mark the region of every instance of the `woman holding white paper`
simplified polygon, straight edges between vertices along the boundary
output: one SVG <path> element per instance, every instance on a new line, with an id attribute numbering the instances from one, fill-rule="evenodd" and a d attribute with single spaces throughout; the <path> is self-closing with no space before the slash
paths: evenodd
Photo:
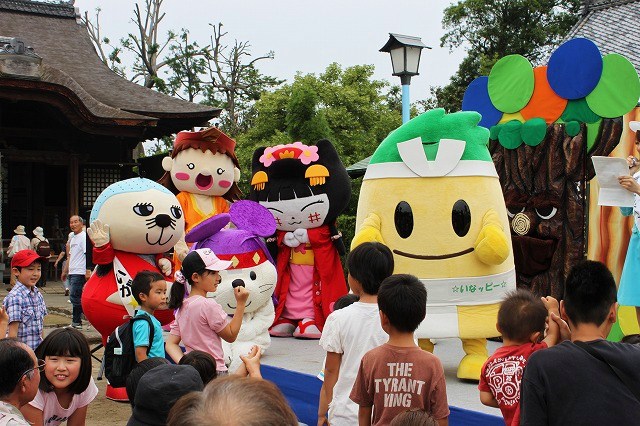
<path id="1" fill-rule="evenodd" d="M 631 175 L 621 176 L 618 179 L 622 187 L 635 194 L 634 199 L 634 207 L 621 207 L 621 211 L 624 216 L 634 215 L 634 224 L 620 281 L 618 292 L 618 301 L 620 305 L 629 306 L 635 306 L 636 310 L 636 315 L 640 325 L 640 162 L 635 156 L 629 156 L 627 159 Z M 636 131 L 635 148 L 639 155 L 640 153 L 640 122 L 630 122 L 631 130 Z"/>

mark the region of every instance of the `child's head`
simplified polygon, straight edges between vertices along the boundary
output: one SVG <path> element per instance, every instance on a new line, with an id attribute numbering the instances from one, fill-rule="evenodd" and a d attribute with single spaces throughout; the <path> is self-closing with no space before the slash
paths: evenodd
<path id="1" fill-rule="evenodd" d="M 198 350 L 193 350 L 183 356 L 179 361 L 179 365 L 189 365 L 196 369 L 200 376 L 205 386 L 211 381 L 217 377 L 216 362 L 214 357 L 208 353 Z"/>
<path id="2" fill-rule="evenodd" d="M 359 296 L 355 294 L 351 293 L 344 295 L 337 299 L 335 303 L 333 305 L 333 311 L 335 311 L 346 307 L 358 301 L 359 300 Z"/>
<path id="3" fill-rule="evenodd" d="M 498 313 L 497 324 L 498 331 L 507 339 L 521 344 L 531 341 L 537 341 L 537 338 L 544 332 L 548 312 L 542 301 L 527 290 L 517 290 L 508 293 L 502 302 Z"/>
<path id="4" fill-rule="evenodd" d="M 65 389 L 68 393 L 79 394 L 86 390 L 90 382 L 92 369 L 90 347 L 85 337 L 81 332 L 69 327 L 54 330 L 48 335 L 44 339 L 36 349 L 35 353 L 38 359 L 43 359 L 46 363 L 40 383 L 40 389 L 47 392 L 57 389 Z"/>
<path id="5" fill-rule="evenodd" d="M 185 365 L 175 365 L 169 364 L 155 367 L 144 374 L 138 384 L 135 394 L 132 416 L 127 424 L 129 426 L 158 425 L 166 425 L 169 412 L 176 401 L 184 395 L 194 391 L 202 391 L 204 387 L 201 379 L 198 373 L 193 367 Z"/>
<path id="6" fill-rule="evenodd" d="M 167 285 L 165 279 L 160 273 L 154 271 L 144 270 L 137 273 L 131 284 L 131 289 L 133 296 L 140 306 L 146 307 L 152 310 L 156 310 L 162 305 L 166 303 L 166 289 Z"/>
<path id="7" fill-rule="evenodd" d="M 14 255 L 11 261 L 12 274 L 16 276 L 18 281 L 27 287 L 31 287 L 35 286 L 41 276 L 41 271 L 43 258 L 34 251 L 32 250 L 21 250 Z"/>
<path id="8" fill-rule="evenodd" d="M 247 426 L 295 426 L 299 424 L 295 415 L 280 391 L 273 383 L 263 380 L 249 377 L 230 376 L 219 378 L 209 383 L 201 394 L 199 400 L 194 396 L 185 395 L 186 403 L 176 406 L 176 410 L 171 412 L 169 426 L 175 426 L 203 424 L 228 424 L 229 419 L 234 419 L 235 424 Z"/>
<path id="9" fill-rule="evenodd" d="M 588 323 L 600 326 L 609 318 L 611 324 L 615 322 L 617 294 L 617 290 L 613 276 L 603 263 L 587 260 L 578 263 L 571 269 L 565 283 L 564 296 L 560 306 L 570 321 L 575 325 L 581 323 Z"/>
<path id="10" fill-rule="evenodd" d="M 640 334 L 632 334 L 630 335 L 624 336 L 621 340 L 622 343 L 633 344 L 640 344 Z"/>
<path id="11" fill-rule="evenodd" d="M 401 413 L 394 417 L 389 426 L 437 426 L 438 424 L 436 420 L 427 412 L 425 410 L 421 410 L 413 409 Z"/>
<path id="12" fill-rule="evenodd" d="M 368 242 L 360 245 L 350 252 L 348 256 L 347 263 L 349 274 L 349 285 L 355 293 L 363 292 L 370 295 L 376 295 L 381 282 L 393 273 L 394 265 L 393 255 L 386 245 L 376 242 Z M 352 282 L 354 278 L 358 283 Z"/>
<path id="13" fill-rule="evenodd" d="M 385 279 L 381 284 L 378 293 L 378 305 L 381 312 L 387 318 L 390 325 L 399 332 L 404 333 L 413 333 L 424 319 L 426 315 L 427 292 L 425 287 L 416 276 L 408 274 L 396 274 Z"/>
<path id="14" fill-rule="evenodd" d="M 156 357 L 150 357 L 136 364 L 131 370 L 126 380 L 126 389 L 130 404 L 133 408 L 135 399 L 135 393 L 140 380 L 144 374 L 152 369 L 161 365 L 169 364 L 169 362 L 166 358 Z"/>
<path id="15" fill-rule="evenodd" d="M 175 274 L 175 281 L 171 289 L 169 308 L 176 309 L 181 307 L 185 294 L 185 287 L 188 283 L 191 286 L 207 292 L 215 292 L 220 281 L 219 271 L 228 269 L 232 265 L 232 261 L 225 261 L 218 258 L 211 249 L 204 248 L 191 251 L 182 262 L 182 269 Z"/>

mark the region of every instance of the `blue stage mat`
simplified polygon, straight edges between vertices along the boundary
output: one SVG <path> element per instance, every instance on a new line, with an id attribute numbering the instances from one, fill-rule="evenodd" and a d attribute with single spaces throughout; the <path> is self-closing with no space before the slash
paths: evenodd
<path id="1" fill-rule="evenodd" d="M 296 414 L 300 422 L 314 426 L 317 422 L 317 413 L 319 397 L 322 382 L 315 376 L 266 365 L 262 365 L 261 370 L 263 378 L 276 384 L 283 393 Z M 501 417 L 450 406 L 451 413 L 449 419 L 449 424 L 454 426 L 458 425 L 493 426 L 504 426 L 504 422 Z"/>

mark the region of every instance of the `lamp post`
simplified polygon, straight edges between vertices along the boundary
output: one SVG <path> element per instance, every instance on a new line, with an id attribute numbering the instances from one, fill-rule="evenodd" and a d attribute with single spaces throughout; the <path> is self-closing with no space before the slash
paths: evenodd
<path id="1" fill-rule="evenodd" d="M 421 53 L 422 48 L 432 49 L 423 43 L 419 37 L 389 33 L 389 39 L 385 45 L 380 49 L 380 52 L 386 52 L 390 53 L 393 71 L 393 75 L 401 77 L 402 93 L 402 123 L 409 121 L 410 103 L 409 88 L 411 77 L 415 75 L 419 75 L 418 71 Z"/>

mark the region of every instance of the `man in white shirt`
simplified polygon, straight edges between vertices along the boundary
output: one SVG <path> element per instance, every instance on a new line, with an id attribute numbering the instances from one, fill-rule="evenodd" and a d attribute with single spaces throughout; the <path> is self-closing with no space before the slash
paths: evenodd
<path id="1" fill-rule="evenodd" d="M 68 276 L 70 289 L 70 300 L 72 304 L 72 322 L 71 326 L 78 329 L 82 329 L 82 311 L 81 300 L 83 288 L 86 281 L 90 275 L 90 270 L 87 269 L 86 260 L 86 233 L 83 227 L 85 221 L 79 216 L 75 215 L 70 218 L 70 227 L 73 233 L 69 241 L 69 247 L 68 260 L 62 273 L 61 278 L 63 282 Z"/>

